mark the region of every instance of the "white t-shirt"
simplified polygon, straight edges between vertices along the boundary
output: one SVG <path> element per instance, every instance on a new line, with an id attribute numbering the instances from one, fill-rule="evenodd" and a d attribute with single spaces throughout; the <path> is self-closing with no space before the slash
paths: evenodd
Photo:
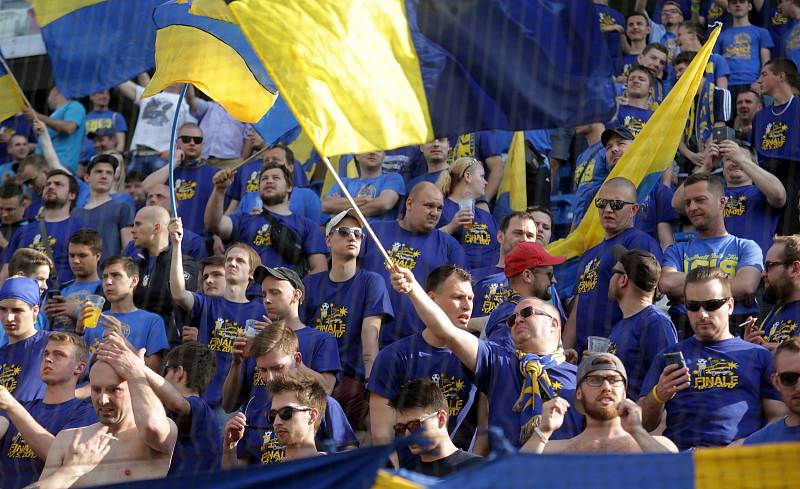
<path id="1" fill-rule="evenodd" d="M 141 97 L 144 91 L 144 87 L 137 85 L 135 102 L 140 106 L 137 122 L 131 144 L 131 149 L 135 149 L 139 145 L 148 147 L 161 152 L 169 150 L 171 130 L 179 94 L 162 92 L 142 100 Z M 186 122 L 198 122 L 189 112 L 189 105 L 183 100 L 179 114 L 178 129 Z"/>

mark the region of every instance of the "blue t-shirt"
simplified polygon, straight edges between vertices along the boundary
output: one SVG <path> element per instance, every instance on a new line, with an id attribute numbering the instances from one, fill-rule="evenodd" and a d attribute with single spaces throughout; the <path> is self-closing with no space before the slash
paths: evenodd
<path id="1" fill-rule="evenodd" d="M 118 319 L 122 325 L 122 333 L 134 347 L 138 349 L 145 348 L 145 356 L 151 356 L 169 348 L 164 322 L 161 316 L 142 309 L 136 309 L 135 311 L 124 313 L 105 312 L 105 313 Z M 94 328 L 85 328 L 84 339 L 93 354 L 97 352 L 102 341 L 104 329 L 100 324 Z"/>
<path id="2" fill-rule="evenodd" d="M 497 263 L 499 256 L 499 245 L 496 240 L 497 230 L 497 224 L 491 214 L 483 209 L 475 206 L 473 224 L 469 227 L 463 227 L 451 235 L 460 242 L 465 252 L 470 269 L 475 269 L 487 267 Z M 460 209 L 459 204 L 449 198 L 446 198 L 439 222 L 436 227 L 441 227 L 450 223 L 454 216 Z"/>
<path id="3" fill-rule="evenodd" d="M 759 156 L 759 162 L 763 164 L 766 160 L 771 158 L 795 161 L 800 161 L 800 127 L 797 123 L 800 118 L 800 97 L 793 97 L 787 104 L 777 105 L 760 110 L 755 114 L 752 125 L 751 138 L 753 142 L 753 147 Z M 792 205 L 788 201 L 786 205 Z"/>
<path id="4" fill-rule="evenodd" d="M 744 267 L 749 266 L 762 271 L 763 256 L 761 250 L 755 242 L 748 239 L 740 238 L 729 234 L 724 236 L 704 239 L 696 238 L 686 242 L 680 242 L 670 245 L 665 251 L 661 267 L 671 267 L 680 272 L 686 273 L 700 266 L 707 266 L 720 269 L 732 278 L 736 276 L 737 272 Z M 758 306 L 754 304 L 748 308 L 735 302 L 733 314 L 750 314 L 754 316 L 758 315 Z M 686 308 L 684 304 L 670 306 L 670 314 L 686 314 Z"/>
<path id="5" fill-rule="evenodd" d="M 271 397 L 264 402 L 258 403 L 253 401 L 249 402 L 244 411 L 248 424 L 254 426 L 245 430 L 244 438 L 237 444 L 237 457 L 241 459 L 247 459 L 250 465 L 264 465 L 282 461 L 285 456 L 285 449 L 280 443 L 273 430 L 273 426 L 267 421 L 267 414 L 271 409 Z M 330 396 L 326 396 L 326 409 L 319 429 L 316 436 L 316 444 L 318 449 L 324 451 L 334 451 L 340 448 L 358 445 L 358 440 L 349 423 L 339 403 Z"/>
<path id="6" fill-rule="evenodd" d="M 477 357 L 477 364 L 473 379 L 479 390 L 487 394 L 489 405 L 489 426 L 500 428 L 510 443 L 516 447 L 520 447 L 520 431 L 523 424 L 521 416 L 512 409 L 518 400 L 523 384 L 523 378 L 520 372 L 518 359 L 515 352 L 492 342 L 480 341 Z M 573 404 L 577 366 L 564 362 L 555 367 L 547 370 L 556 395 Z M 561 428 L 552 435 L 551 439 L 567 439 L 576 436 L 583 430 L 582 416 L 574 409 L 569 409 Z"/>
<path id="7" fill-rule="evenodd" d="M 214 187 L 213 177 L 219 170 L 202 162 L 192 161 L 183 163 L 174 170 L 175 197 L 177 202 L 178 214 L 182 219 L 183 227 L 201 235 L 207 235 L 204 225 L 204 216 L 206 205 Z"/>
<path id="8" fill-rule="evenodd" d="M 376 358 L 368 386 L 368 390 L 391 401 L 396 398 L 403 384 L 411 380 L 430 379 L 437 383 L 445 397 L 448 405 L 448 431 L 457 442 L 458 448 L 467 449 L 473 436 L 475 426 L 464 421 L 477 400 L 477 390 L 472 381 L 472 374 L 447 347 L 434 347 L 424 340 L 421 332 L 400 340 L 382 349 Z"/>
<path id="9" fill-rule="evenodd" d="M 84 106 L 80 103 L 71 99 L 64 105 L 58 108 L 49 116 L 51 119 L 75 123 L 77 126 L 76 130 L 70 134 L 59 132 L 47 126 L 47 130 L 52 140 L 53 146 L 61 164 L 75 175 L 77 172 L 81 150 L 86 133 L 84 124 L 86 116 L 86 112 Z M 43 154 L 43 150 L 41 141 L 37 145 L 36 154 Z"/>
<path id="10" fill-rule="evenodd" d="M 230 301 L 221 296 L 209 296 L 201 293 L 193 292 L 194 302 L 190 316 L 190 324 L 198 328 L 198 342 L 208 345 L 211 350 L 215 352 L 217 361 L 217 367 L 214 377 L 202 397 L 212 406 L 220 405 L 222 397 L 222 388 L 232 360 L 231 352 L 233 343 L 237 335 L 244 332 L 245 324 L 247 319 L 256 319 L 260 320 L 265 313 L 263 303 L 259 301 L 252 301 L 244 303 L 238 303 Z"/>
<path id="11" fill-rule="evenodd" d="M 81 208 L 73 210 L 72 217 L 92 223 L 102 237 L 102 254 L 103 260 L 121 253 L 122 245 L 120 237 L 120 229 L 132 226 L 135 214 L 135 208 L 128 203 L 120 199 L 112 199 L 92 209 Z"/>
<path id="12" fill-rule="evenodd" d="M 625 367 L 628 379 L 627 388 L 627 396 L 632 399 L 637 399 L 641 391 L 642 383 L 651 365 L 662 350 L 677 343 L 677 336 L 676 329 L 668 315 L 653 305 L 649 305 L 642 310 L 628 318 L 624 318 L 613 327 L 609 335 L 612 345 L 609 351 L 620 359 Z"/>
<path id="13" fill-rule="evenodd" d="M 73 275 L 68 263 L 68 240 L 80 228 L 94 228 L 95 226 L 75 217 L 70 217 L 64 220 L 56 222 L 44 222 L 45 227 L 53 254 L 54 262 L 57 276 L 60 282 L 64 283 L 73 279 Z M 3 252 L 3 262 L 8 263 L 16 250 L 22 248 L 29 248 L 47 254 L 47 247 L 42 239 L 40 222 L 34 222 L 26 226 L 19 228 L 9 241 L 8 245 Z"/>
<path id="14" fill-rule="evenodd" d="M 428 182 L 434 184 L 438 181 L 439 177 L 445 172 L 450 171 L 446 169 L 442 170 L 433 172 L 427 172 L 423 174 L 408 181 L 406 185 L 406 190 L 405 195 L 410 194 L 411 190 L 418 184 L 424 182 Z"/>
<path id="15" fill-rule="evenodd" d="M 402 177 L 399 173 L 384 173 L 377 177 L 369 178 L 343 178 L 342 180 L 346 188 L 354 199 L 359 197 L 372 198 L 377 198 L 385 191 L 393 191 L 399 196 L 405 195 L 405 183 Z M 398 205 L 396 204 L 393 208 L 382 214 L 369 217 L 369 222 L 393 219 L 397 216 L 397 211 Z M 345 197 L 338 183 L 334 183 L 327 196 Z"/>
<path id="16" fill-rule="evenodd" d="M 429 233 L 412 233 L 402 229 L 397 221 L 378 221 L 372 224 L 372 228 L 381 240 L 393 262 L 412 271 L 417 281 L 424 283 L 429 273 L 434 269 L 444 264 L 453 264 L 467 268 L 465 255 L 461 246 L 453 237 L 439 230 L 434 230 Z M 412 303 L 407 297 L 396 292 L 392 287 L 389 274 L 385 269 L 383 256 L 371 240 L 364 240 L 361 250 L 363 261 L 363 268 L 377 273 L 383 277 L 391 300 L 395 320 L 383 325 L 381 329 L 381 347 L 385 346 L 401 338 L 411 335 L 424 329 L 424 325 L 417 315 Z"/>
<path id="17" fill-rule="evenodd" d="M 475 296 L 472 318 L 478 318 L 488 316 L 501 304 L 509 300 L 514 293 L 508 286 L 508 281 L 503 268 L 494 266 L 495 272 L 478 279 L 473 288 Z M 477 276 L 474 273 L 473 277 Z"/>
<path id="18" fill-rule="evenodd" d="M 600 141 L 590 146 L 577 157 L 574 177 L 575 187 L 578 192 L 586 185 L 598 180 L 603 182 L 608 173 L 606 162 L 605 150 L 601 142 Z"/>
<path id="19" fill-rule="evenodd" d="M 604 240 L 599 244 L 584 253 L 579 263 L 575 291 L 579 299 L 576 312 L 576 349 L 580 352 L 585 350 L 588 336 L 597 336 L 608 337 L 612 327 L 622 319 L 622 314 L 618 304 L 608 299 L 608 289 L 612 269 L 616 262 L 612 250 L 615 245 L 620 244 L 629 249 L 636 249 L 652 252 L 660 261 L 662 254 L 660 246 L 652 237 L 634 228 L 630 228 L 613 238 Z"/>
<path id="20" fill-rule="evenodd" d="M 233 226 L 230 240 L 244 242 L 250 244 L 258 253 L 264 265 L 272 267 L 283 267 L 295 268 L 295 266 L 286 262 L 272 246 L 269 222 L 263 214 L 268 214 L 274 219 L 281 222 L 293 230 L 297 235 L 302 243 L 303 252 L 307 256 L 314 254 L 324 254 L 328 252 L 327 246 L 318 224 L 306 218 L 295 214 L 291 214 L 287 216 L 274 213 L 264 210 L 261 215 L 234 214 L 230 216 Z"/>
<path id="21" fill-rule="evenodd" d="M 621 125 L 628 129 L 634 136 L 638 135 L 644 127 L 646 123 L 652 115 L 653 111 L 649 109 L 644 109 L 628 105 L 619 105 L 615 125 Z"/>
<path id="22" fill-rule="evenodd" d="M 800 334 L 800 328 L 797 327 L 800 322 L 800 301 L 795 301 L 781 305 L 776 305 L 774 312 L 764 320 L 762 330 L 762 335 L 767 342 L 774 343 L 780 343 L 785 340 Z"/>
<path id="23" fill-rule="evenodd" d="M 196 396 L 185 397 L 191 408 L 191 414 L 187 416 L 181 416 L 173 412 L 168 412 L 169 417 L 175 421 L 178 428 L 178 435 L 172 458 L 168 476 L 175 476 L 216 472 L 220 469 L 222 449 L 222 431 L 216 415 L 209 405 L 203 398 Z"/>
<path id="24" fill-rule="evenodd" d="M 97 111 L 93 110 L 86 114 L 85 125 L 85 133 L 87 135 L 100 129 L 112 129 L 116 132 L 127 132 L 128 128 L 124 117 L 120 113 L 109 110 Z M 96 154 L 94 146 L 94 141 L 86 137 L 83 142 L 80 161 L 87 161 Z"/>
<path id="25" fill-rule="evenodd" d="M 385 151 L 385 156 L 382 165 L 382 169 L 383 173 L 396 173 L 400 175 L 404 182 L 423 173 L 427 165 L 423 155 L 418 146 L 405 146 L 391 150 Z"/>
<path id="26" fill-rule="evenodd" d="M 680 217 L 671 205 L 671 201 L 673 196 L 673 191 L 668 187 L 659 182 L 652 189 L 641 203 L 634 220 L 634 227 L 658 240 L 657 227 L 659 223 L 671 223 L 680 219 Z"/>
<path id="27" fill-rule="evenodd" d="M 96 281 L 82 282 L 70 282 L 61 287 L 60 295 L 65 298 L 67 303 L 72 305 L 73 309 L 69 320 L 60 320 L 56 317 L 51 323 L 51 330 L 61 330 L 74 331 L 74 327 L 80 307 L 85 301 L 88 295 L 100 293 L 102 295 L 101 279 Z M 40 316 L 44 315 L 40 312 Z"/>
<path id="28" fill-rule="evenodd" d="M 773 422 L 748 436 L 744 441 L 744 445 L 770 444 L 779 443 L 795 443 L 800 442 L 800 425 L 796 426 L 788 426 L 786 423 L 787 419 L 785 416 L 783 419 Z"/>
<path id="29" fill-rule="evenodd" d="M 777 229 L 778 221 L 782 214 L 782 210 L 770 206 L 765 196 L 756 185 L 747 185 L 739 187 L 726 187 L 725 194 L 727 199 L 724 211 L 725 228 L 732 235 L 755 241 L 764 254 L 771 247 L 775 233 Z"/>
<path id="30" fill-rule="evenodd" d="M 36 399 L 41 399 L 44 395 L 46 387 L 40 376 L 40 370 L 44 352 L 48 341 L 49 332 L 37 330 L 35 334 L 29 338 L 13 344 L 8 344 L 0 348 L 0 383 L 20 402 L 30 401 Z"/>
<path id="31" fill-rule="evenodd" d="M 516 347 L 511 334 L 511 330 L 508 326 L 507 320 L 513 313 L 515 308 L 523 298 L 518 294 L 511 289 L 508 300 L 498 305 L 489 316 L 485 329 L 485 335 L 487 340 L 513 351 Z"/>
<path id="32" fill-rule="evenodd" d="M 715 52 L 725 58 L 730 68 L 729 85 L 749 85 L 757 80 L 760 76 L 761 66 L 760 49 L 772 49 L 773 43 L 768 31 L 760 27 L 750 25 L 738 27 L 734 26 L 726 29 L 721 32 L 715 46 Z"/>
<path id="33" fill-rule="evenodd" d="M 605 26 L 612 26 L 616 24 L 624 28 L 626 25 L 625 17 L 618 11 L 606 5 L 594 4 L 597 15 L 598 24 L 598 28 Z M 608 47 L 609 55 L 614 59 L 622 56 L 621 41 L 621 33 L 614 31 L 612 32 L 602 32 Z"/>
<path id="34" fill-rule="evenodd" d="M 748 436 L 763 426 L 765 420 L 762 405 L 762 399 L 780 400 L 780 395 L 771 384 L 772 365 L 771 354 L 766 348 L 735 338 L 714 342 L 701 342 L 694 336 L 665 349 L 662 353 L 681 351 L 691 376 L 690 387 L 677 393 L 675 397 L 666 403 L 667 419 L 664 435 L 671 439 L 681 450 L 704 446 L 725 446 L 737 439 Z M 663 355 L 658 355 L 649 370 L 643 384 L 640 398 L 648 395 L 656 384 L 666 364 Z"/>
<path id="35" fill-rule="evenodd" d="M 796 65 L 800 66 L 800 19 L 789 19 L 783 31 L 782 42 L 782 50 L 783 56 L 792 60 Z"/>
<path id="36" fill-rule="evenodd" d="M 386 286 L 382 277 L 376 273 L 365 270 L 358 269 L 353 277 L 343 282 L 335 282 L 331 280 L 327 271 L 306 276 L 303 281 L 305 286 L 306 294 L 300 308 L 299 314 L 301 322 L 312 326 L 318 330 L 332 334 L 337 339 L 342 369 L 342 375 L 352 377 L 363 382 L 365 377 L 361 337 L 362 323 L 365 318 L 375 316 L 382 316 L 384 321 L 393 319 L 393 311 Z"/>
<path id="37" fill-rule="evenodd" d="M 17 430 L 12 423 L 0 443 L 0 487 L 12 489 L 24 487 L 38 479 L 44 467 L 44 461 L 37 457 L 33 449 Z M 90 401 L 73 398 L 64 402 L 56 404 L 45 404 L 42 399 L 34 400 L 22 403 L 24 407 L 37 423 L 54 436 L 62 430 L 87 426 L 97 421 L 94 409 Z"/>

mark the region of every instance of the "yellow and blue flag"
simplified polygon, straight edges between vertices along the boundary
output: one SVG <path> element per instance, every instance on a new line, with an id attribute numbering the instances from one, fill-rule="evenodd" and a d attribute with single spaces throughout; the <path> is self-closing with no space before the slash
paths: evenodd
<path id="1" fill-rule="evenodd" d="M 321 154 L 332 155 L 388 149 L 427 142 L 437 135 L 459 134 L 488 129 L 517 130 L 570 126 L 609 119 L 615 113 L 611 63 L 590 0 L 486 0 L 478 2 L 419 2 L 415 0 L 338 0 L 332 3 L 315 0 L 231 0 L 227 5 L 299 122 Z M 216 5 L 226 15 L 221 0 Z"/>
<path id="2" fill-rule="evenodd" d="M 12 74 L 8 73 L 4 67 L 6 64 L 4 58 L 0 64 L 0 121 L 3 121 L 21 112 L 25 107 L 24 97 L 20 92 L 17 84 Z M 0 58 L 3 56 L 0 53 Z"/>
<path id="3" fill-rule="evenodd" d="M 30 0 L 44 40 L 56 83 L 61 93 L 68 98 L 79 98 L 104 89 L 108 89 L 151 69 L 154 65 L 155 25 L 152 20 L 154 8 L 164 0 Z"/>
<path id="4" fill-rule="evenodd" d="M 508 152 L 502 180 L 498 192 L 494 208 L 494 216 L 500 222 L 504 216 L 516 211 L 524 211 L 527 207 L 526 160 L 525 135 L 523 131 L 516 131 L 513 136 Z"/>
<path id="5" fill-rule="evenodd" d="M 720 31 L 720 26 L 713 30 L 705 44 L 636 138 L 606 178 L 625 177 L 637 186 L 637 201 L 642 202 L 660 178 L 661 173 L 671 165 L 682 137 L 689 113 L 703 78 L 705 67 Z M 605 234 L 597 212 L 586 212 L 576 229 L 565 238 L 552 243 L 547 247 L 550 254 L 572 258 L 582 255 L 585 251 L 601 242 Z"/>

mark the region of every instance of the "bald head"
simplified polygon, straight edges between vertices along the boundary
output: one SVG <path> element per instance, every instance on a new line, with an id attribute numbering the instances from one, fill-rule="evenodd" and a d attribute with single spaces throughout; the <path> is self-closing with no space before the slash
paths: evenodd
<path id="1" fill-rule="evenodd" d="M 168 211 L 162 207 L 158 206 L 149 206 L 141 209 L 137 214 L 137 218 L 139 217 L 152 223 L 162 225 L 166 232 L 166 227 L 169 223 L 170 217 Z"/>
<path id="2" fill-rule="evenodd" d="M 431 194 L 436 194 L 440 196 L 442 195 L 440 190 L 433 183 L 429 182 L 420 182 L 414 186 L 409 194 L 408 199 L 420 199 Z"/>
<path id="3" fill-rule="evenodd" d="M 637 190 L 635 185 L 628 179 L 621 177 L 615 177 L 605 182 L 602 187 L 606 189 L 622 192 L 622 195 L 626 195 L 626 200 L 632 202 L 636 201 Z"/>
<path id="4" fill-rule="evenodd" d="M 443 207 L 443 194 L 435 185 L 429 182 L 421 182 L 413 187 L 406 202 L 406 213 L 402 221 L 402 225 L 407 231 L 419 233 L 428 233 L 434 230 L 440 218 Z"/>
<path id="5" fill-rule="evenodd" d="M 147 206 L 138 211 L 134 219 L 134 223 L 132 233 L 135 246 L 152 252 L 157 251 L 168 244 L 168 226 L 170 218 L 169 214 L 165 208 L 158 206 Z"/>

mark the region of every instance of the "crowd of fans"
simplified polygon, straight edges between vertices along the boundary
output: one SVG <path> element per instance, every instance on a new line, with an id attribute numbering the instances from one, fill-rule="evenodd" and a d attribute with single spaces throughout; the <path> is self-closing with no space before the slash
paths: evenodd
<path id="1" fill-rule="evenodd" d="M 398 450 L 389 463 L 438 478 L 480 462 L 504 436 L 514 447 L 530 452 L 673 452 L 701 447 L 800 440 L 800 102 L 793 102 L 800 88 L 800 0 L 704 0 L 658 1 L 648 16 L 641 0 L 627 19 L 600 0 L 593 1 L 616 71 L 619 110 L 614 120 L 527 134 L 528 210 L 503 214 L 495 207 L 510 137 L 495 131 L 441 137 L 424 145 L 355 155 L 359 176 L 343 180 L 367 222 L 356 213 L 337 184 L 322 193 L 323 171 L 297 159 L 290 145 L 266 145 L 257 133 L 190 89 L 180 112 L 173 190 L 168 187 L 169 129 L 177 111 L 178 86 L 141 100 L 148 75 L 90 96 L 88 107 L 51 89 L 47 115 L 29 110 L 0 123 L 0 246 L 3 250 L 0 280 L 0 487 L 65 487 L 217 471 L 321 455 L 416 433 L 413 444 Z M 626 177 L 607 177 L 699 50 L 713 21 L 724 26 L 706 70 L 673 166 L 645 196 Z M 587 213 L 598 213 L 604 239 L 573 262 L 548 253 L 544 247 L 576 226 Z M 131 136 L 124 116 L 108 108 L 113 94 L 139 105 Z M 568 213 L 550 207 L 556 194 L 571 194 Z M 367 236 L 368 223 L 384 247 Z"/>

